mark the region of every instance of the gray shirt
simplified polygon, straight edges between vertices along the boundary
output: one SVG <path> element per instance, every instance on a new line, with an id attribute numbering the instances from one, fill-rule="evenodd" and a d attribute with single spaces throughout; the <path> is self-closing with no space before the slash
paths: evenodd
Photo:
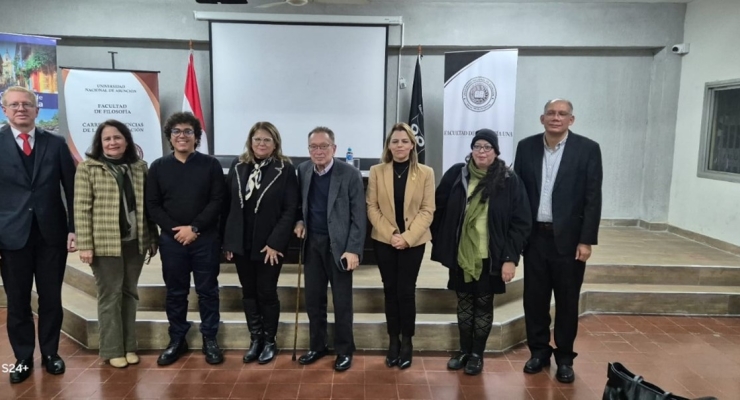
<path id="1" fill-rule="evenodd" d="M 542 167 L 542 183 L 540 201 L 536 221 L 539 222 L 553 222 L 552 209 L 552 192 L 562 158 L 567 138 L 567 133 L 566 137 L 553 148 L 547 146 L 546 135 L 543 135 L 543 141 L 544 151 Z"/>

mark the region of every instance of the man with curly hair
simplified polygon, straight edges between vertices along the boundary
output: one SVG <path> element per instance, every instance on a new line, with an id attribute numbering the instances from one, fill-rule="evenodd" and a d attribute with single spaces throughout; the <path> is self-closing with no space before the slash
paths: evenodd
<path id="1" fill-rule="evenodd" d="M 169 322 L 170 343 L 156 362 L 160 365 L 170 365 L 189 349 L 185 338 L 190 326 L 187 317 L 191 272 L 194 279 L 201 319 L 200 330 L 203 336 L 203 351 L 207 364 L 218 364 L 224 360 L 216 339 L 220 317 L 218 277 L 220 266 L 220 244 L 218 225 L 224 193 L 224 180 L 221 166 L 215 158 L 195 151 L 200 143 L 202 133 L 200 121 L 192 113 L 180 112 L 168 117 L 163 130 L 173 152 L 154 161 L 150 167 L 146 190 L 146 203 L 148 213 L 161 229 L 159 243 L 163 276 L 167 290 L 166 299 L 166 312 Z"/>

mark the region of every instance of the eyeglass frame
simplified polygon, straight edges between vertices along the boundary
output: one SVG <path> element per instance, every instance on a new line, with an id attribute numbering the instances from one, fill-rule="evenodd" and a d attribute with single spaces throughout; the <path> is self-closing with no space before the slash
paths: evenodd
<path id="1" fill-rule="evenodd" d="M 189 129 L 181 130 L 176 128 L 172 128 L 170 131 L 170 135 L 173 136 L 184 136 L 188 137 L 196 135 L 195 134 L 195 130 L 191 129 Z"/>
<path id="2" fill-rule="evenodd" d="M 480 152 L 487 153 L 495 149 L 494 148 L 494 147 L 490 145 L 480 145 L 476 144 L 471 146 L 471 151 L 476 152 Z"/>
<path id="3" fill-rule="evenodd" d="M 308 148 L 309 152 L 314 152 L 319 150 L 324 151 L 326 151 L 335 146 L 337 145 L 333 144 L 323 144 L 321 145 L 309 145 Z"/>
<path id="4" fill-rule="evenodd" d="M 2 106 L 6 108 L 16 111 L 22 108 L 25 109 L 29 109 L 38 108 L 38 105 L 30 102 L 16 102 Z"/>

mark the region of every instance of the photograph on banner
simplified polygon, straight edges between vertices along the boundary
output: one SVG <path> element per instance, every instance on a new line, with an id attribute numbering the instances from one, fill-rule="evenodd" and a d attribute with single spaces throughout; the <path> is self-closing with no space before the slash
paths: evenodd
<path id="1" fill-rule="evenodd" d="M 36 121 L 36 126 L 56 134 L 59 134 L 58 113 L 57 61 L 56 52 L 56 39 L 43 37 L 0 33 L 0 94 L 10 87 L 19 86 L 26 88 L 34 92 L 38 98 L 39 111 Z M 0 129 L 7 123 L 7 118 L 3 113 L 0 117 Z"/>
<path id="2" fill-rule="evenodd" d="M 510 166 L 514 160 L 514 136 L 515 106 L 518 50 L 513 49 L 503 50 L 458 52 L 445 53 L 445 75 L 443 121 L 443 170 L 463 161 L 471 151 L 471 141 L 478 129 L 488 128 L 497 133 L 501 153 L 499 157 Z"/>
<path id="3" fill-rule="evenodd" d="M 69 134 L 68 144 L 73 155 L 78 162 L 83 160 L 92 143 L 92 139 L 99 124 L 109 119 L 115 119 L 125 124 L 131 131 L 139 156 L 150 164 L 163 154 L 158 85 L 158 72 L 62 68 L 63 90 Z"/>

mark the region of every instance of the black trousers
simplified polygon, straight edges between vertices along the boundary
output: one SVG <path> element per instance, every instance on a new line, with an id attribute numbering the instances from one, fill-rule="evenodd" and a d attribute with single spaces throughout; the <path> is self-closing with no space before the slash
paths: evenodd
<path id="1" fill-rule="evenodd" d="M 220 271 L 220 243 L 215 232 L 205 233 L 188 246 L 184 246 L 175 240 L 172 234 L 163 232 L 160 236 L 159 247 L 161 256 L 163 277 L 166 287 L 166 312 L 169 322 L 169 334 L 172 342 L 183 340 L 190 328 L 190 324 L 187 320 L 188 302 L 188 296 L 190 289 L 190 274 L 192 273 L 198 300 L 201 321 L 200 330 L 204 337 L 216 338 L 220 319 L 218 275 Z"/>
<path id="2" fill-rule="evenodd" d="M 242 300 L 250 332 L 255 338 L 261 333 L 272 343 L 277 333 L 280 314 L 280 303 L 277 291 L 277 285 L 283 261 L 275 265 L 265 264 L 263 260 L 257 261 L 253 260 L 248 256 L 234 254 L 234 260 L 242 289 Z"/>
<path id="3" fill-rule="evenodd" d="M 557 365 L 572 365 L 574 358 L 578 355 L 572 350 L 577 333 L 580 293 L 585 271 L 585 263 L 575 259 L 576 249 L 570 254 L 563 255 L 558 253 L 552 230 L 544 230 L 536 226 L 524 255 L 524 301 L 525 319 L 528 345 L 533 358 L 548 359 L 554 353 Z M 553 291 L 555 298 L 555 314 L 554 337 L 557 348 L 553 350 L 550 344 L 550 302 Z"/>
<path id="4" fill-rule="evenodd" d="M 61 292 L 66 265 L 67 250 L 65 245 L 50 245 L 44 240 L 37 222 L 34 217 L 31 231 L 25 246 L 18 250 L 1 250 L 0 271 L 7 297 L 7 328 L 9 340 L 16 358 L 20 360 L 33 358 L 35 347 L 35 329 L 31 306 L 31 294 L 34 277 L 38 296 L 38 324 L 39 344 L 42 355 L 48 356 L 57 354 L 63 317 Z"/>
<path id="5" fill-rule="evenodd" d="M 352 286 L 352 272 L 340 270 L 336 264 L 330 248 L 330 241 L 329 236 L 308 232 L 305 244 L 305 298 L 307 313 L 309 318 L 310 340 L 310 351 L 321 351 L 327 344 L 327 283 L 331 283 L 335 319 L 334 330 L 334 349 L 338 355 L 350 355 L 356 350 L 353 335 L 353 309 Z"/>
<path id="6" fill-rule="evenodd" d="M 385 308 L 388 334 L 397 336 L 401 334 L 406 337 L 414 336 L 416 315 L 415 295 L 416 283 L 425 249 L 425 244 L 402 250 L 397 250 L 393 246 L 374 240 L 374 246 L 384 288 Z"/>

